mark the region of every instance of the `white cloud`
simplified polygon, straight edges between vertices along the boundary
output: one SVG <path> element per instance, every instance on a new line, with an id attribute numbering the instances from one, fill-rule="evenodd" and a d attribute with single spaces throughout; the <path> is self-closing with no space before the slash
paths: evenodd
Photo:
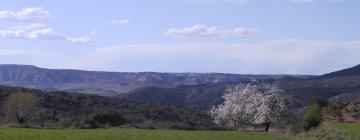
<path id="1" fill-rule="evenodd" d="M 128 44 L 98 48 L 88 49 L 90 48 L 77 47 L 60 51 L 59 49 L 50 49 L 40 46 L 36 48 L 23 47 L 24 50 L 12 50 L 16 48 L 0 48 L 1 63 L 14 63 L 35 64 L 43 67 L 62 68 L 70 68 L 105 71 L 148 71 L 171 72 L 216 72 L 231 73 L 254 74 L 321 74 L 350 67 L 355 65 L 360 64 L 360 41 L 348 41 L 344 42 L 334 41 L 308 40 L 294 39 L 286 39 L 282 40 L 269 41 L 254 43 L 215 43 L 171 44 Z M 43 58 L 51 58 L 51 61 Z"/>
<path id="2" fill-rule="evenodd" d="M 117 19 L 113 19 L 110 23 L 110 24 L 119 25 L 120 25 L 128 24 L 132 21 L 128 19 L 123 19 L 121 20 Z"/>
<path id="3" fill-rule="evenodd" d="M 34 40 L 60 40 L 64 37 L 62 35 L 54 31 L 52 28 L 48 27 L 44 24 L 29 24 L 31 25 L 21 26 L 16 26 L 5 29 L 0 30 L 0 37 L 3 38 L 23 39 Z"/>
<path id="4" fill-rule="evenodd" d="M 79 37 L 77 38 L 67 38 L 67 41 L 73 43 L 79 43 L 83 44 L 91 42 L 91 39 L 88 37 Z"/>
<path id="5" fill-rule="evenodd" d="M 25 8 L 19 11 L 14 12 L 12 11 L 0 11 L 0 20 L 6 21 L 23 22 L 34 22 L 38 21 L 42 18 L 46 17 L 51 14 L 50 13 L 50 12 L 40 7 L 31 7 L 29 8 Z"/>
<path id="6" fill-rule="evenodd" d="M 191 27 L 181 28 L 172 28 L 166 31 L 166 34 L 171 36 L 184 37 L 241 37 L 250 36 L 256 34 L 258 30 L 253 28 L 238 27 L 236 28 L 222 28 L 214 26 L 208 27 L 210 26 L 202 25 L 195 25 Z"/>
<path id="7" fill-rule="evenodd" d="M 11 27 L 7 29 L 0 29 L 0 38 L 9 39 L 15 39 L 34 40 L 52 40 L 69 42 L 74 43 L 86 43 L 90 42 L 90 39 L 86 37 L 74 38 L 66 37 L 66 36 L 62 34 L 57 32 L 53 29 L 44 24 L 29 24 L 31 25 L 21 26 L 17 26 Z"/>
<path id="8" fill-rule="evenodd" d="M 0 56 L 14 56 L 19 55 L 23 53 L 23 51 L 10 49 L 0 49 Z"/>
<path id="9" fill-rule="evenodd" d="M 5 29 L 0 29 L 0 38 L 9 39 L 13 39 L 36 40 L 54 40 L 75 43 L 88 43 L 91 41 L 89 37 L 80 37 L 76 38 L 72 37 L 68 37 L 58 32 L 44 24 L 36 23 L 30 23 L 32 24 L 28 24 L 19 26 L 15 26 Z M 41 19 L 50 15 L 50 12 L 40 7 L 32 7 L 28 8 L 25 8 L 21 10 L 16 12 L 8 11 L 0 11 L 0 20 L 6 21 L 23 22 L 37 22 Z"/>

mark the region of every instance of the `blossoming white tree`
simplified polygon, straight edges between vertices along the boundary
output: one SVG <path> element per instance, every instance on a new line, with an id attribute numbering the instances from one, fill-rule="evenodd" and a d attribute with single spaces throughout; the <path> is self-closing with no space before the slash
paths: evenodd
<path id="1" fill-rule="evenodd" d="M 218 106 L 214 106 L 209 112 L 215 123 L 219 125 L 222 125 L 228 128 L 236 128 L 252 126 L 264 125 L 266 133 L 269 129 L 270 125 L 279 122 L 283 115 L 288 112 L 288 108 L 290 104 L 290 99 L 288 95 L 284 93 L 285 92 L 276 85 L 258 84 L 240 84 L 228 88 L 224 96 L 224 103 Z"/>

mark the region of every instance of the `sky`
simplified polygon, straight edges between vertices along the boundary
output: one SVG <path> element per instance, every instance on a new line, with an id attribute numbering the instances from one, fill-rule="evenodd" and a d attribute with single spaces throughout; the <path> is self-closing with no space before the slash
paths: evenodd
<path id="1" fill-rule="evenodd" d="M 33 65 L 45 68 L 127 72 L 141 72 L 145 71 L 160 72 L 192 72 L 209 73 L 207 72 L 246 74 L 309 74 L 318 75 L 354 66 L 360 64 L 360 0 L 150 0 L 104 0 L 100 1 L 90 0 L 63 0 L 59 1 L 47 0 L 14 0 L 10 1 L 0 0 L 0 64 L 20 64 Z"/>

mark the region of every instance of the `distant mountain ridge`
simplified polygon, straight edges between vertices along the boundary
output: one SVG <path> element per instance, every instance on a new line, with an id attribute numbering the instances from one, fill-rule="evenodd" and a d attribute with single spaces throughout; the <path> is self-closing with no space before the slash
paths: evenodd
<path id="1" fill-rule="evenodd" d="M 181 85 L 195 85 L 217 83 L 229 83 L 249 81 L 250 78 L 254 78 L 259 80 L 278 79 L 289 75 L 247 75 L 233 74 L 211 73 L 167 73 L 145 72 L 134 73 L 128 72 L 108 72 L 88 71 L 64 69 L 46 69 L 28 65 L 8 65 L 0 65 L 0 85 L 15 86 L 38 89 L 49 91 L 63 91 L 85 93 L 107 96 L 110 96 L 128 92 L 135 89 L 145 87 L 175 87 Z M 294 75 L 293 77 L 302 78 L 308 78 L 313 76 Z"/>
<path id="2" fill-rule="evenodd" d="M 358 65 L 350 68 L 349 68 L 341 70 L 334 72 L 330 72 L 332 73 L 325 74 L 319 77 L 322 78 L 336 77 L 351 76 L 360 76 L 360 65 Z"/>

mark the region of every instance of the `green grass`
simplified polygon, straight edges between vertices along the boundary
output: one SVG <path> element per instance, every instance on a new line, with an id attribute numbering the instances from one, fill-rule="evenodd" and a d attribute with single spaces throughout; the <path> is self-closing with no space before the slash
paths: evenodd
<path id="1" fill-rule="evenodd" d="M 334 128 L 340 129 L 344 131 L 348 134 L 356 136 L 360 138 L 360 124 L 358 123 L 328 123 L 330 124 L 325 124 L 325 126 L 328 126 Z"/>
<path id="2" fill-rule="evenodd" d="M 187 131 L 165 130 L 153 130 L 131 129 L 123 129 L 119 128 L 103 129 L 83 130 L 77 129 L 66 129 L 62 130 L 54 129 L 36 129 L 14 128 L 0 128 L 0 140 L 306 140 L 303 138 L 299 138 L 293 137 L 277 134 L 269 134 L 258 132 L 249 132 L 227 131 Z"/>
<path id="3" fill-rule="evenodd" d="M 191 131 L 169 130 L 156 130 L 134 129 L 117 128 L 103 129 L 38 129 L 16 128 L 0 128 L 0 140 L 309 140 L 309 137 L 297 137 L 280 134 L 276 134 L 270 133 L 268 134 L 260 132 L 250 132 L 228 131 Z M 360 124 L 346 123 L 326 123 L 321 127 L 330 128 L 334 128 L 343 131 L 347 134 L 353 138 L 360 138 Z"/>

